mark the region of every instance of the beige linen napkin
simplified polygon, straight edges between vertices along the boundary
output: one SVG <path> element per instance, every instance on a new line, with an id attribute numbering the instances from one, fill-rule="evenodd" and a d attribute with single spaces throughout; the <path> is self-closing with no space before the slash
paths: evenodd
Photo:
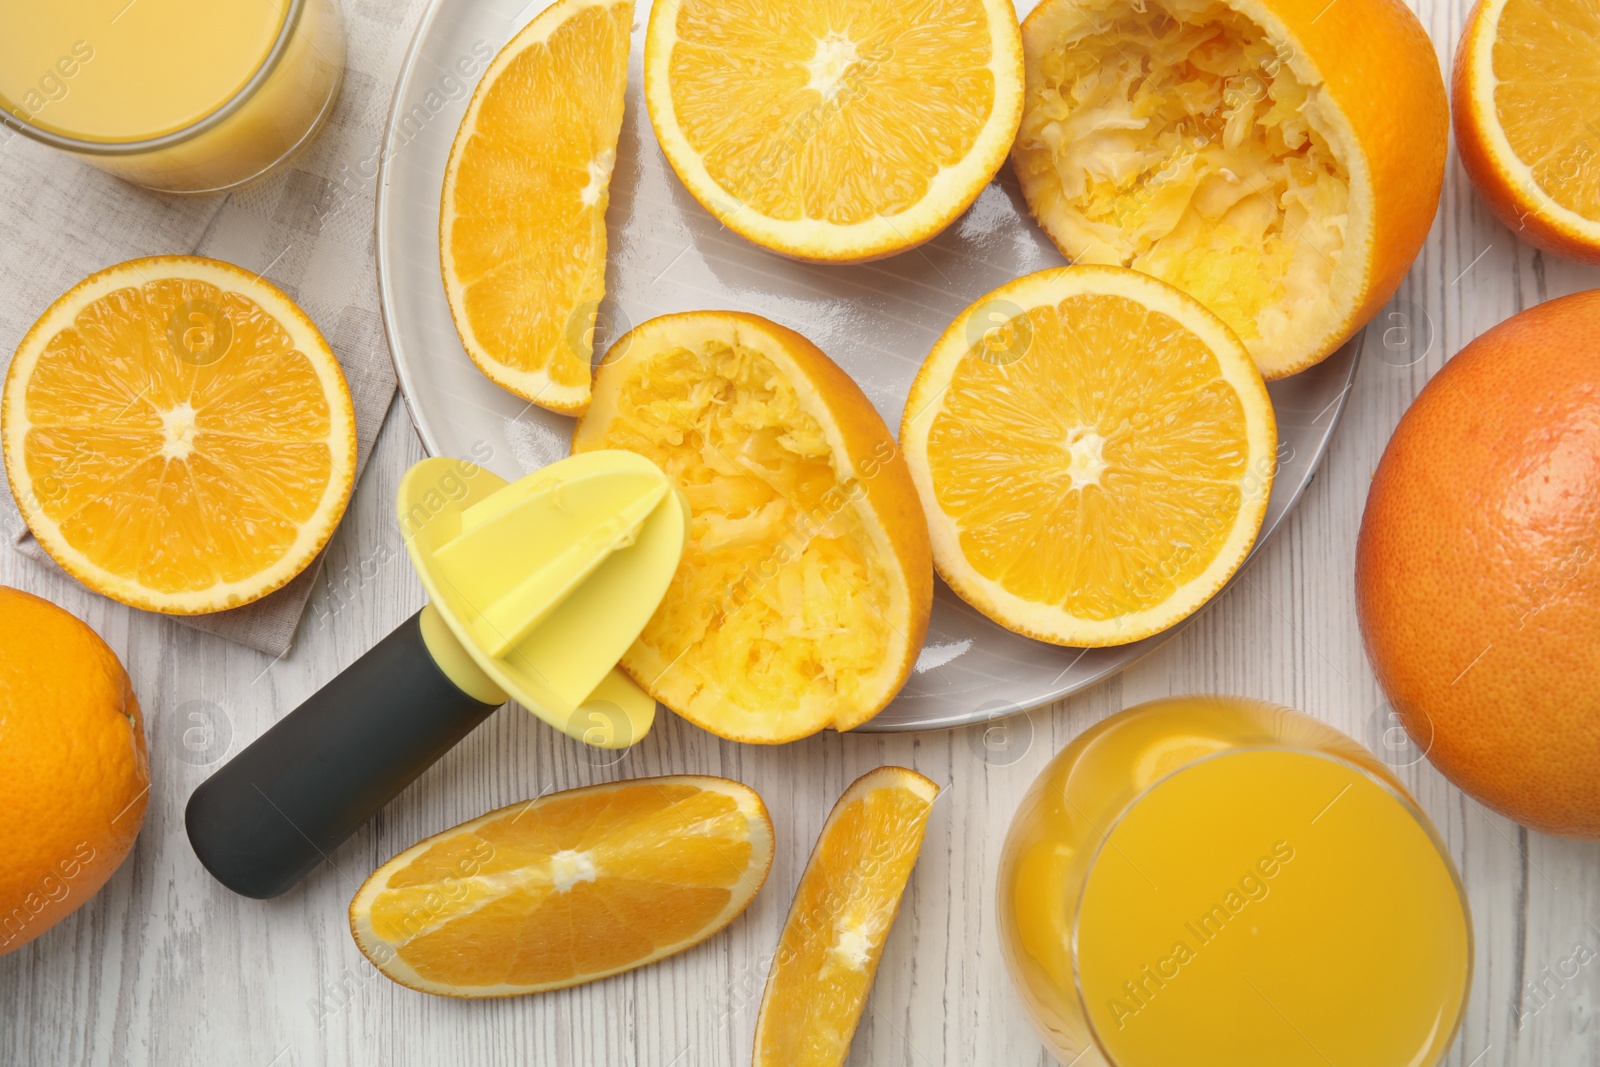
<path id="1" fill-rule="evenodd" d="M 400 3 L 343 3 L 349 41 L 346 76 L 337 107 L 316 140 L 284 170 L 233 193 L 202 197 L 175 197 L 143 191 L 0 126 L 0 359 L 7 363 L 25 331 L 55 298 L 91 272 L 136 256 L 190 252 L 229 261 L 269 279 L 294 298 L 319 326 L 339 358 L 354 399 L 358 438 L 358 479 L 394 394 L 395 382 L 381 322 L 374 267 L 373 224 L 375 173 L 392 85 L 423 0 Z M 204 616 L 174 617 L 180 622 L 275 656 L 287 653 L 321 565 L 321 558 L 284 588 L 246 607 Z M 8 488 L 0 505 L 0 517 L 20 553 L 54 567 L 18 516 Z"/>

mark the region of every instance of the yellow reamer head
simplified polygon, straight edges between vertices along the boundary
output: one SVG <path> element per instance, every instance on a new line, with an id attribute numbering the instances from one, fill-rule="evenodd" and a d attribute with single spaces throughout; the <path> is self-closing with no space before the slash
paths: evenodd
<path id="1" fill-rule="evenodd" d="M 421 461 L 406 471 L 398 492 L 398 519 L 410 558 L 432 602 L 422 615 L 423 636 L 432 656 L 459 687 L 489 704 L 510 698 L 569 735 L 599 747 L 623 748 L 642 738 L 653 722 L 656 702 L 616 668 L 617 661 L 642 630 L 663 597 L 684 551 L 691 517 L 686 499 L 654 462 L 630 452 L 605 450 L 569 457 L 510 483 L 473 463 L 441 457 Z"/>

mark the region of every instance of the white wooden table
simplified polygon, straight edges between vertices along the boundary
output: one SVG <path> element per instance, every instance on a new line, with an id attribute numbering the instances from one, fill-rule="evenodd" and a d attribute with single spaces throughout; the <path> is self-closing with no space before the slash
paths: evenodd
<path id="1" fill-rule="evenodd" d="M 394 549 L 391 504 L 400 472 L 423 454 L 397 403 L 332 549 L 293 653 L 281 662 L 101 599 L 7 550 L 0 550 L 0 582 L 37 592 L 89 621 L 124 659 L 147 714 L 153 781 L 148 819 L 130 860 L 94 900 L 36 942 L 0 960 L 0 1065 L 81 1064 L 234 1065 L 417 1064 L 746 1065 L 763 974 L 803 863 L 832 801 L 857 774 L 891 761 L 919 769 L 945 787 L 854 1047 L 853 1064 L 925 1066 L 1050 1064 L 1014 998 L 996 944 L 993 885 L 1001 840 L 1017 800 L 1048 758 L 1081 729 L 1129 703 L 1183 691 L 1237 693 L 1292 704 L 1380 747 L 1391 723 L 1361 649 L 1351 595 L 1354 543 L 1369 478 L 1393 425 L 1429 376 L 1474 336 L 1523 307 L 1600 284 L 1600 272 L 1536 254 L 1490 218 L 1452 154 L 1441 209 L 1426 247 L 1394 303 L 1371 329 L 1346 414 L 1319 476 L 1280 535 L 1199 622 L 1122 676 L 1085 695 L 1013 720 L 1003 736 L 974 729 L 901 736 L 829 734 L 778 749 L 729 744 L 664 714 L 652 735 L 618 761 L 556 734 L 522 711 L 503 708 L 292 893 L 268 903 L 234 897 L 202 871 L 183 835 L 182 806 L 200 780 L 422 605 L 422 589 Z M 395 987 L 366 964 L 349 937 L 344 910 L 361 879 L 399 849 L 485 811 L 548 791 L 632 776 L 678 772 L 721 774 L 750 784 L 764 796 L 776 823 L 777 855 L 767 886 L 743 918 L 702 946 L 647 969 L 564 992 L 502 1001 L 458 1003 Z M 1534 834 L 1482 809 L 1404 749 L 1389 755 L 1447 840 L 1468 886 L 1478 943 L 1471 1004 L 1451 1065 L 1582 1065 L 1600 1062 L 1600 847 Z M 1424 0 L 1420 7 L 1447 68 L 1466 10 L 1465 0 Z"/>

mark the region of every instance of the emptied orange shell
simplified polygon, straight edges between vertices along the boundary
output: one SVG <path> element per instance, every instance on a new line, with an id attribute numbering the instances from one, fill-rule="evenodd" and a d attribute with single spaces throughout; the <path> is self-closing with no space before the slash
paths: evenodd
<path id="1" fill-rule="evenodd" d="M 575 430 L 573 451 L 618 448 L 644 454 L 669 474 L 688 497 L 693 518 L 683 562 L 656 614 L 621 661 L 624 669 L 662 704 L 721 737 L 751 742 L 782 743 L 831 726 L 844 731 L 865 722 L 888 704 L 914 666 L 931 611 L 932 577 L 927 532 L 907 466 L 881 418 L 850 377 L 800 334 L 756 316 L 732 312 L 696 312 L 656 317 L 618 340 L 596 373 L 594 402 Z"/>

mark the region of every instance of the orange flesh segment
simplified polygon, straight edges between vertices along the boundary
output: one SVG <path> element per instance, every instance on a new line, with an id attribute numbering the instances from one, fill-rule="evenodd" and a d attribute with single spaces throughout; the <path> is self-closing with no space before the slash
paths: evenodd
<path id="1" fill-rule="evenodd" d="M 446 278 L 460 286 L 460 311 L 483 356 L 518 371 L 544 372 L 555 385 L 588 390 L 594 313 L 604 293 L 609 185 L 623 110 L 632 4 L 582 7 L 554 29 L 547 41 L 530 44 L 481 89 L 482 101 L 468 139 L 456 147 L 460 163 L 445 205 L 455 216 L 447 223 Z"/>
<path id="2" fill-rule="evenodd" d="M 732 795 L 691 784 L 643 780 L 594 791 L 582 790 L 520 805 L 458 829 L 391 874 L 370 905 L 371 929 L 425 980 L 462 989 L 500 984 L 535 986 L 565 983 L 635 965 L 710 930 L 756 862 L 748 818 Z"/>
<path id="3" fill-rule="evenodd" d="M 1530 167 L 1534 181 L 1558 204 L 1589 220 L 1600 220 L 1600 51 L 1600 9 L 1582 0 L 1508 0 L 1501 14 L 1492 51 L 1495 116 L 1517 158 Z"/>
<path id="4" fill-rule="evenodd" d="M 221 582 L 238 582 L 275 564 L 295 545 L 300 526 L 313 518 L 326 497 L 333 472 L 330 408 L 317 370 L 279 322 L 248 297 L 194 279 L 163 279 L 109 293 L 81 309 L 71 326 L 48 339 L 25 389 L 24 408 L 29 424 L 22 450 L 43 514 L 58 525 L 65 540 L 92 562 L 162 594 L 201 590 Z M 206 362 L 212 338 L 169 329 L 189 301 L 220 310 L 232 327 L 224 356 Z M 171 344 L 174 332 L 189 349 L 180 357 Z"/>
<path id="5" fill-rule="evenodd" d="M 1079 618 L 1111 619 L 1161 602 L 1209 566 L 1226 540 L 1243 503 L 1238 481 L 1250 458 L 1243 405 L 1208 346 L 1175 319 L 1122 296 L 1084 294 L 1025 311 L 1031 354 L 1015 360 L 987 358 L 976 349 L 958 363 L 928 436 L 927 454 L 940 508 L 959 525 L 962 553 L 977 572 L 1030 602 L 1060 605 Z M 1140 353 L 1136 360 L 1108 358 L 1114 352 Z"/>
<path id="6" fill-rule="evenodd" d="M 871 773 L 852 786 L 830 817 L 798 887 L 767 984 L 758 1028 L 755 1060 L 758 1067 L 818 1067 L 841 1064 L 846 1057 L 909 876 L 919 854 L 937 786 L 925 778 L 902 768 L 887 767 Z"/>
<path id="7" fill-rule="evenodd" d="M 766 217 L 781 220 L 816 219 L 843 226 L 901 213 L 924 199 L 939 169 L 955 165 L 970 153 L 995 105 L 989 15 L 980 0 L 938 0 L 909 7 L 895 0 L 867 0 L 845 4 L 778 4 L 765 0 L 686 0 L 679 9 L 670 67 L 672 102 L 682 134 L 720 187 Z"/>

